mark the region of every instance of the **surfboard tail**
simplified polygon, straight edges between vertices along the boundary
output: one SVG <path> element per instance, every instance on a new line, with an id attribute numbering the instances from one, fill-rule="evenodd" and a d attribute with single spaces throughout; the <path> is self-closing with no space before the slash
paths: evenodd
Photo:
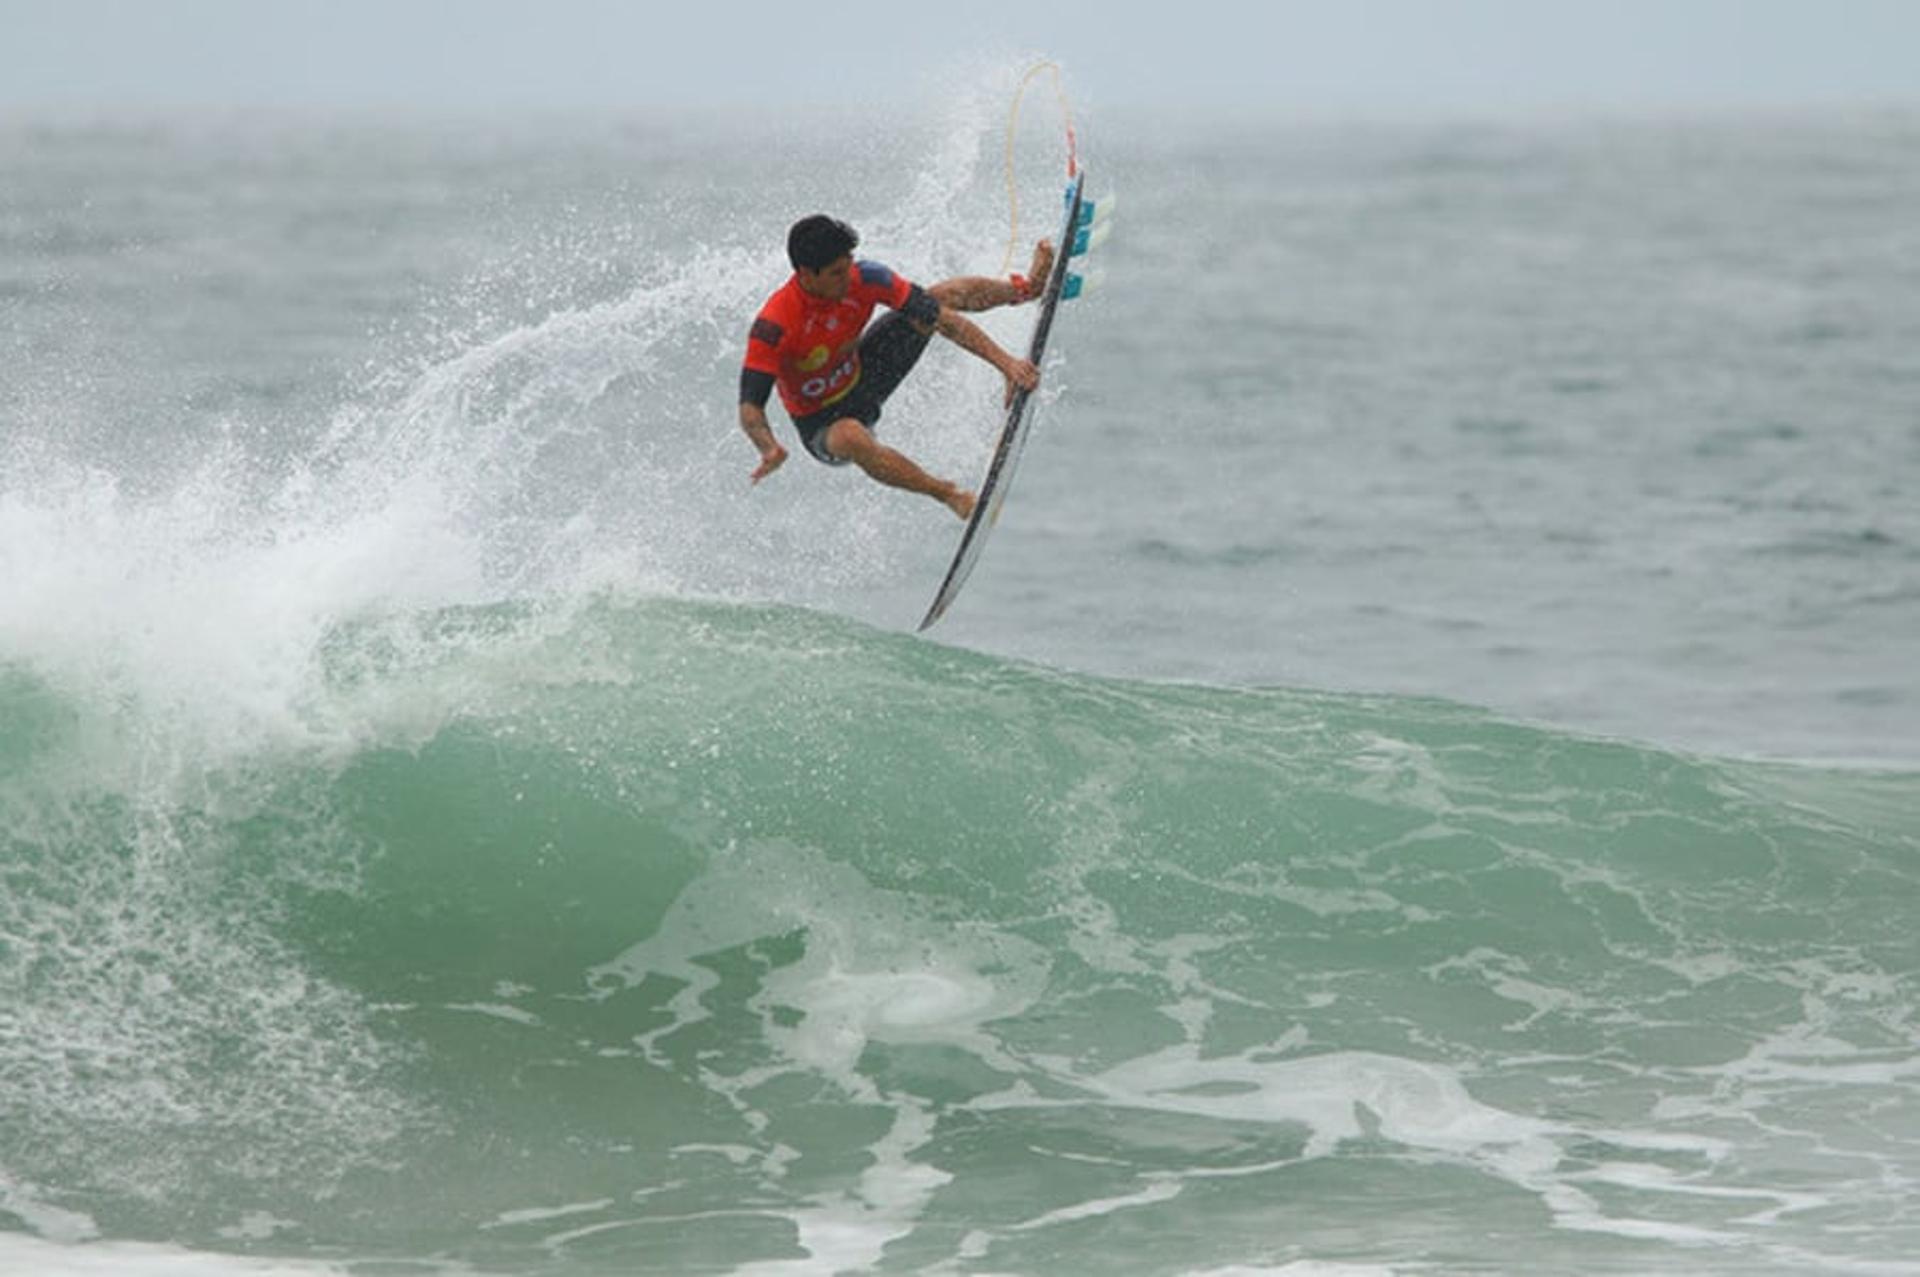
<path id="1" fill-rule="evenodd" d="M 1112 235 L 1115 195 L 1109 193 L 1098 199 L 1083 199 L 1078 213 L 1073 215 L 1068 254 L 1069 258 L 1084 257 L 1103 244 Z M 1082 270 L 1068 272 L 1061 295 L 1062 300 L 1073 300 L 1097 289 L 1103 281 L 1103 272 Z M 1073 192 L 1069 189 L 1069 202 Z"/>

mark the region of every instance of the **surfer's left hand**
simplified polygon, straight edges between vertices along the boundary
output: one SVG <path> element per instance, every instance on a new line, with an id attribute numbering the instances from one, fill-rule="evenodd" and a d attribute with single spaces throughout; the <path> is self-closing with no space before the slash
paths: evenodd
<path id="1" fill-rule="evenodd" d="M 1020 359 L 1011 362 L 1003 371 L 1007 381 L 1004 402 L 1010 406 L 1017 390 L 1023 389 L 1029 391 L 1036 389 L 1040 380 L 1040 373 L 1038 367 L 1028 360 Z"/>

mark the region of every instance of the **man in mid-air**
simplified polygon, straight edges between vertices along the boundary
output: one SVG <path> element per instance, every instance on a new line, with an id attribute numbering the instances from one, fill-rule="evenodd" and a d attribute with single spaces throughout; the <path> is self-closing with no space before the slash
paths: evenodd
<path id="1" fill-rule="evenodd" d="M 931 475 L 903 454 L 876 441 L 873 431 L 885 401 L 913 368 L 936 331 L 997 368 L 1006 379 L 1009 401 L 1016 388 L 1033 390 L 1040 373 L 1032 362 L 1012 356 L 963 314 L 1027 301 L 1042 287 L 1053 262 L 1053 247 L 1043 240 L 1036 248 L 1029 276 L 953 278 L 923 290 L 876 262 L 853 260 L 858 235 L 848 224 L 817 214 L 792 225 L 787 252 L 796 273 L 763 306 L 752 324 L 740 384 L 740 425 L 761 454 L 751 479 L 756 484 L 783 464 L 788 454 L 771 431 L 765 408 L 776 384 L 805 449 L 828 465 L 854 464 L 880 483 L 932 496 L 964 520 L 973 513 L 975 493 Z M 878 304 L 893 311 L 868 327 L 867 320 Z"/>

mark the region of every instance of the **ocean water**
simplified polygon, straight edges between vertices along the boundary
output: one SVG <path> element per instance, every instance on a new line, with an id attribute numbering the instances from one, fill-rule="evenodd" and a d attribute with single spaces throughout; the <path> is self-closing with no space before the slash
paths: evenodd
<path id="1" fill-rule="evenodd" d="M 0 136 L 0 1272 L 28 1274 L 1155 1274 L 1920 1273 L 1920 117 L 1890 112 L 1543 121 L 1078 122 L 1093 193 L 1118 195 L 1098 291 L 1062 311 L 1033 443 L 982 567 L 938 630 L 912 634 L 959 534 L 940 507 L 795 458 L 756 489 L 733 401 L 745 323 L 783 274 L 784 226 L 820 207 L 855 221 L 870 253 L 918 280 L 1002 269 L 1010 232 L 1002 130 L 1015 67 L 875 123 L 516 122 L 7 120 Z M 997 376 L 939 345 L 889 406 L 882 433 L 941 474 L 978 473 L 997 424 Z M 1013 146 L 1023 240 L 1053 223 L 1061 158 L 1057 122 L 1030 101 Z M 1030 313 L 981 318 L 1017 347 Z"/>

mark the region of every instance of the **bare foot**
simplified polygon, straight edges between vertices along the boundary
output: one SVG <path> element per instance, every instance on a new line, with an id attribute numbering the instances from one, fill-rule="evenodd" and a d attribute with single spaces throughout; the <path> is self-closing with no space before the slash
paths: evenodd
<path id="1" fill-rule="evenodd" d="M 1043 239 L 1037 243 L 1027 276 L 1033 293 L 1037 295 L 1044 289 L 1051 272 L 1055 257 L 1055 251 L 1049 240 Z"/>
<path id="2" fill-rule="evenodd" d="M 970 518 L 976 505 L 976 497 L 974 493 L 956 485 L 951 487 L 949 493 L 940 499 L 963 521 Z"/>

